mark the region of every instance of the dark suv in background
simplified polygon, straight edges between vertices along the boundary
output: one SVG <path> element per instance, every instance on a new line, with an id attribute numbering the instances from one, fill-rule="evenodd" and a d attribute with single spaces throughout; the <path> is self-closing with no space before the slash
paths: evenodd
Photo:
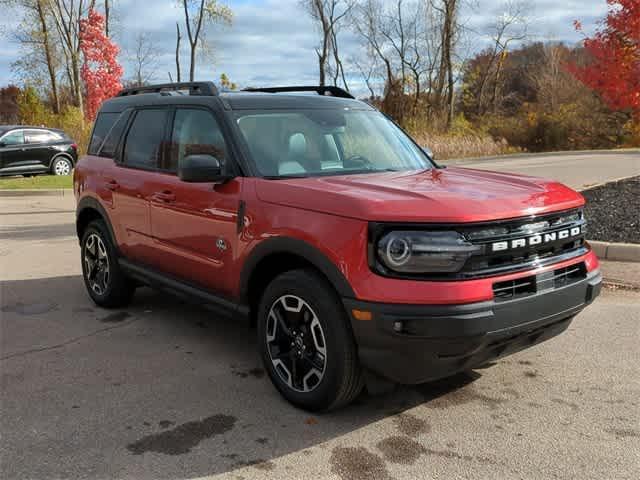
<path id="1" fill-rule="evenodd" d="M 15 175 L 22 175 L 26 176 L 45 173 L 51 173 L 57 175 L 70 175 L 78 157 L 76 143 L 61 130 L 40 127 L 18 126 L 0 126 L 0 176 Z"/>

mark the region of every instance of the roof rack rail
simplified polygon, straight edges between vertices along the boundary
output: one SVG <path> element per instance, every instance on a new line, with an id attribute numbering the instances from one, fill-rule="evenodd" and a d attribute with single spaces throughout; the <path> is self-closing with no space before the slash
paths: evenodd
<path id="1" fill-rule="evenodd" d="M 345 90 L 335 86 L 290 86 L 286 87 L 274 87 L 252 88 L 247 88 L 242 91 L 249 92 L 278 93 L 303 92 L 315 92 L 319 95 L 325 96 L 328 94 L 335 97 L 351 99 L 355 99 L 355 97 Z"/>
<path id="2" fill-rule="evenodd" d="M 191 96 L 218 96 L 218 90 L 213 82 L 182 82 L 180 83 L 175 83 L 161 84 L 129 88 L 121 90 L 117 95 L 117 97 L 122 97 L 129 96 L 152 93 L 159 93 L 184 90 L 188 90 Z"/>

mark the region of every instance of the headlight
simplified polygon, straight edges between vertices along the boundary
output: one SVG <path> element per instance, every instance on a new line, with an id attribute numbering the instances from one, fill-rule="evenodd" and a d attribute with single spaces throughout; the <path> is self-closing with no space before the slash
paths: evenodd
<path id="1" fill-rule="evenodd" d="M 377 254 L 380 261 L 386 268 L 401 273 L 454 273 L 460 271 L 471 255 L 480 251 L 481 247 L 473 245 L 465 240 L 461 234 L 451 231 L 434 232 L 416 231 L 393 231 L 381 237 L 377 245 Z"/>

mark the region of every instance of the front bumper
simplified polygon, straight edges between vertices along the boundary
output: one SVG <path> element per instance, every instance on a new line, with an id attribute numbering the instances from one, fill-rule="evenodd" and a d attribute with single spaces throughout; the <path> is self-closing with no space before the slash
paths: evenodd
<path id="1" fill-rule="evenodd" d="M 565 330 L 575 316 L 598 296 L 601 289 L 602 277 L 598 269 L 587 274 L 586 278 L 566 286 L 536 292 L 522 298 L 498 302 L 490 301 L 458 305 L 432 306 L 371 303 L 344 298 L 345 307 L 351 316 L 353 309 L 372 312 L 372 320 L 358 320 L 352 317 L 352 324 L 362 366 L 378 375 L 401 384 L 415 384 L 437 379 L 479 366 L 497 358 L 512 354 L 553 337 Z"/>

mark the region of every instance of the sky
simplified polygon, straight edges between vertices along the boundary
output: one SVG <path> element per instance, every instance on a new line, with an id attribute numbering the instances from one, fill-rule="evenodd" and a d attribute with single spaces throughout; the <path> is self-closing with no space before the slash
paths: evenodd
<path id="1" fill-rule="evenodd" d="M 197 80 L 217 80 L 222 72 L 241 86 L 256 86 L 317 83 L 318 71 L 315 49 L 320 38 L 309 16 L 296 0 L 226 0 L 235 13 L 232 27 L 218 26 L 206 32 L 214 47 L 213 58 L 200 60 L 196 73 Z M 125 67 L 125 78 L 132 78 L 132 68 L 126 57 L 131 57 L 136 36 L 142 32 L 146 33 L 156 47 L 158 58 L 153 81 L 165 82 L 169 80 L 168 72 L 175 76 L 175 21 L 183 22 L 182 12 L 176 6 L 175 0 L 113 0 L 115 11 L 114 39 L 121 47 L 121 61 Z M 593 32 L 596 22 L 606 14 L 606 0 L 529 0 L 527 4 L 528 30 L 529 40 L 553 40 L 573 44 L 580 41 L 582 35 L 573 29 L 573 20 L 580 20 L 586 33 Z M 505 0 L 464 0 L 460 18 L 467 28 L 467 34 L 459 50 L 460 55 L 469 55 L 487 45 L 490 25 L 505 11 Z M 19 45 L 12 40 L 12 34 L 18 26 L 18 15 L 3 15 L 0 21 L 0 86 L 19 81 L 10 66 L 19 57 Z M 343 59 L 361 56 L 362 49 L 360 41 L 355 34 L 345 30 L 340 37 Z M 187 42 L 183 38 L 182 64 L 183 76 L 188 74 L 188 55 Z M 354 70 L 349 73 L 349 80 L 364 93 L 364 86 Z"/>

